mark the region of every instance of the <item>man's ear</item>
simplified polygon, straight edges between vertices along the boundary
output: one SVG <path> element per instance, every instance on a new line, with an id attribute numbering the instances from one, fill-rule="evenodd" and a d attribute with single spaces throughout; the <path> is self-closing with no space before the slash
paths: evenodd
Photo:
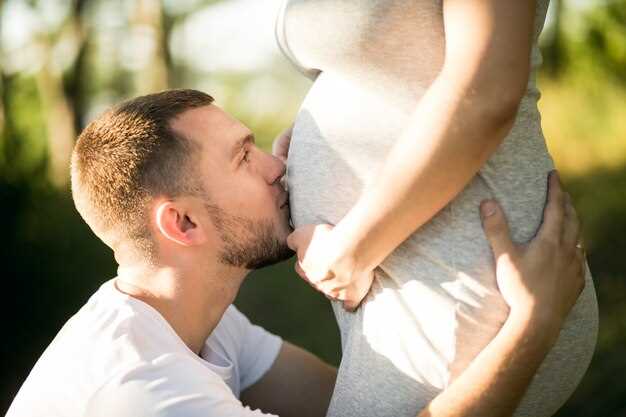
<path id="1" fill-rule="evenodd" d="M 170 240 L 184 246 L 192 246 L 204 243 L 206 239 L 206 235 L 195 219 L 193 219 L 188 210 L 184 204 L 178 204 L 169 200 L 163 200 L 156 205 L 155 213 L 156 215 L 156 226 L 161 235 Z"/>

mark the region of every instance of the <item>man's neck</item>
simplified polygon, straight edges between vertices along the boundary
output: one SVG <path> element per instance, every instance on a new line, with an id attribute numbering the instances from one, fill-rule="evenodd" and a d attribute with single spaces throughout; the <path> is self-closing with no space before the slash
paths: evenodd
<path id="1" fill-rule="evenodd" d="M 126 265 L 118 267 L 118 276 L 115 282 L 119 290 L 148 304 L 157 310 L 168 322 L 187 346 L 196 354 L 200 353 L 206 340 L 220 321 L 225 311 L 235 298 L 247 271 L 218 264 L 204 269 L 198 262 L 193 267 L 167 266 Z"/>

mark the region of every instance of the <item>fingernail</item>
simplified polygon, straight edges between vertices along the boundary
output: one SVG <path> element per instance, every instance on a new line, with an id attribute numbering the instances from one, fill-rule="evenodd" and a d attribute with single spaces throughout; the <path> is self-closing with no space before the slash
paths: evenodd
<path id="1" fill-rule="evenodd" d="M 493 215 L 496 211 L 496 205 L 493 201 L 489 200 L 486 200 L 481 206 L 481 211 L 483 218 L 485 218 Z"/>

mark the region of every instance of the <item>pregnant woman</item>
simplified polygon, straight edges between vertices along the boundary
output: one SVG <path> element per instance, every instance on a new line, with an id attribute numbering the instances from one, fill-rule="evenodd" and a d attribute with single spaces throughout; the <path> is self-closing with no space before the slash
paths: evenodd
<path id="1" fill-rule="evenodd" d="M 482 233 L 478 209 L 481 201 L 492 197 L 502 203 L 515 241 L 524 242 L 533 237 L 541 223 L 549 170 L 554 169 L 541 130 L 535 74 L 542 60 L 536 43 L 546 15 L 549 0 L 286 0 L 277 19 L 277 37 L 284 54 L 306 75 L 315 80 L 295 120 L 288 153 L 287 179 L 294 232 L 290 245 L 299 251 L 298 272 L 331 298 L 341 335 L 343 354 L 329 416 L 413 416 L 452 381 L 499 331 L 509 310 L 497 287 L 489 246 Z M 577 387 L 590 362 L 597 336 L 597 307 L 594 288 L 588 268 L 585 289 L 564 325 L 558 341 L 544 361 L 515 416 L 551 417 Z M 357 311 L 346 311 L 343 306 L 354 308 L 372 286 L 371 290 Z"/>

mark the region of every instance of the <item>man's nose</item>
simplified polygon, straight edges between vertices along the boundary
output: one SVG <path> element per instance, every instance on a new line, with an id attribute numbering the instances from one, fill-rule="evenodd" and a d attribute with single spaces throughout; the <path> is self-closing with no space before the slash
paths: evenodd
<path id="1" fill-rule="evenodd" d="M 269 154 L 268 155 L 270 159 L 269 173 L 269 177 L 268 179 L 271 184 L 278 182 L 286 188 L 283 184 L 286 172 L 286 164 L 279 158 L 273 155 Z"/>
<path id="2" fill-rule="evenodd" d="M 282 184 L 283 183 L 286 176 L 286 165 L 280 158 L 273 156 L 272 156 L 276 162 L 278 166 L 277 180 Z"/>

